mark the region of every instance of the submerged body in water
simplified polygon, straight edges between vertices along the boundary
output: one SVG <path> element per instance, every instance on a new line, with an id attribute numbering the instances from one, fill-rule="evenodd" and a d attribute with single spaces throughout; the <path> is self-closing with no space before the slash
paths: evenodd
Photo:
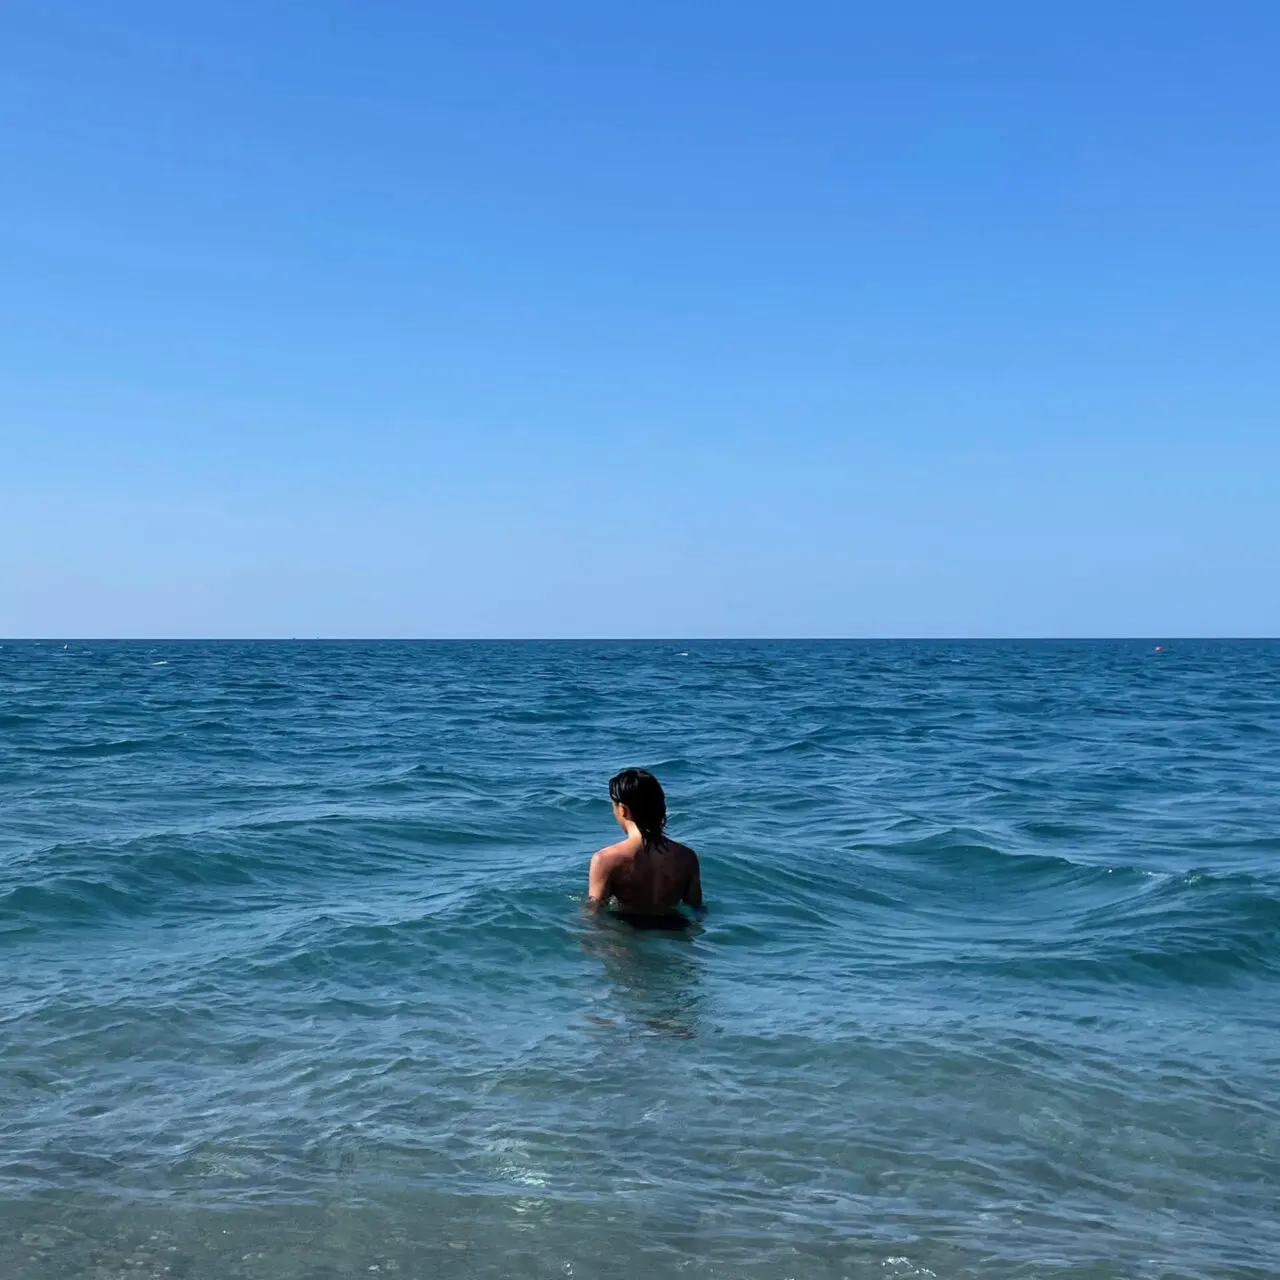
<path id="1" fill-rule="evenodd" d="M 588 904 L 595 909 L 611 904 L 616 917 L 637 927 L 655 929 L 682 929 L 691 921 L 677 909 L 683 904 L 699 912 L 703 907 L 700 865 L 695 850 L 666 836 L 666 799 L 659 781 L 648 771 L 633 768 L 624 770 L 609 781 L 614 819 L 624 832 L 624 839 L 596 852 L 589 867 Z"/>

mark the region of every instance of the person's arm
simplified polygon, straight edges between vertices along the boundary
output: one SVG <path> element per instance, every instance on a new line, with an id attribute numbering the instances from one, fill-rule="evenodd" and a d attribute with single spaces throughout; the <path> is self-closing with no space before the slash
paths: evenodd
<path id="1" fill-rule="evenodd" d="M 590 863 L 587 905 L 591 910 L 599 910 L 607 901 L 610 895 L 609 883 L 611 870 L 611 849 L 602 849 L 593 855 Z"/>
<path id="2" fill-rule="evenodd" d="M 684 903 L 694 909 L 700 911 L 704 907 L 700 875 L 700 866 L 696 853 L 690 850 L 691 866 L 683 897 Z"/>

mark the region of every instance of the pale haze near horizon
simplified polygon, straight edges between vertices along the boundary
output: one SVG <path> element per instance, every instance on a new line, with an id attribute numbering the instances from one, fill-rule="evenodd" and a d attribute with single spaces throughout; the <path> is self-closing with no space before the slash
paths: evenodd
<path id="1" fill-rule="evenodd" d="M 455 12 L 400 6 L 225 4 L 206 11 L 128 1 L 106 9 L 16 3 L 0 19 L 0 161 L 10 178 L 0 210 L 0 635 L 55 637 L 1167 636 L 1280 634 L 1280 98 L 1274 74 L 1280 12 L 1264 4 L 1079 6 L 1052 15 L 1009 4 L 720 8 L 479 5 Z"/>

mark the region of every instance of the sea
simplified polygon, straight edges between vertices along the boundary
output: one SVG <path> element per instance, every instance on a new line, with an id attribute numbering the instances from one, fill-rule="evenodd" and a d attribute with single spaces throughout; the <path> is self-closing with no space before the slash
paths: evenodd
<path id="1" fill-rule="evenodd" d="M 60 640 L 0 643 L 0 1276 L 5 1280 L 403 1280 L 455 1277 L 1089 1280 L 1272 1279 L 1280 1274 L 1280 642 L 1144 640 L 1092 642 L 113 642 Z M 644 932 L 582 908 L 589 854 L 615 837 L 606 782 L 627 765 L 650 767 L 668 790 L 671 833 L 698 849 L 709 910 L 684 933 Z"/>

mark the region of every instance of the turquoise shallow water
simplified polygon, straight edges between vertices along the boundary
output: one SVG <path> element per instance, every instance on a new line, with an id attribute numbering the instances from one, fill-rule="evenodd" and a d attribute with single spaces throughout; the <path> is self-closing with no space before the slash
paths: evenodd
<path id="1" fill-rule="evenodd" d="M 1280 1273 L 1280 645 L 1272 643 L 1013 643 L 359 644 L 4 642 L 0 654 L 0 1270 L 6 1280 L 139 1277 L 540 1276 L 840 1277 L 1273 1277 Z M 589 851 L 612 837 L 605 779 L 626 763 L 652 766 L 669 789 L 673 833 L 699 848 L 711 910 L 700 933 L 673 939 L 585 919 L 579 905 Z"/>

